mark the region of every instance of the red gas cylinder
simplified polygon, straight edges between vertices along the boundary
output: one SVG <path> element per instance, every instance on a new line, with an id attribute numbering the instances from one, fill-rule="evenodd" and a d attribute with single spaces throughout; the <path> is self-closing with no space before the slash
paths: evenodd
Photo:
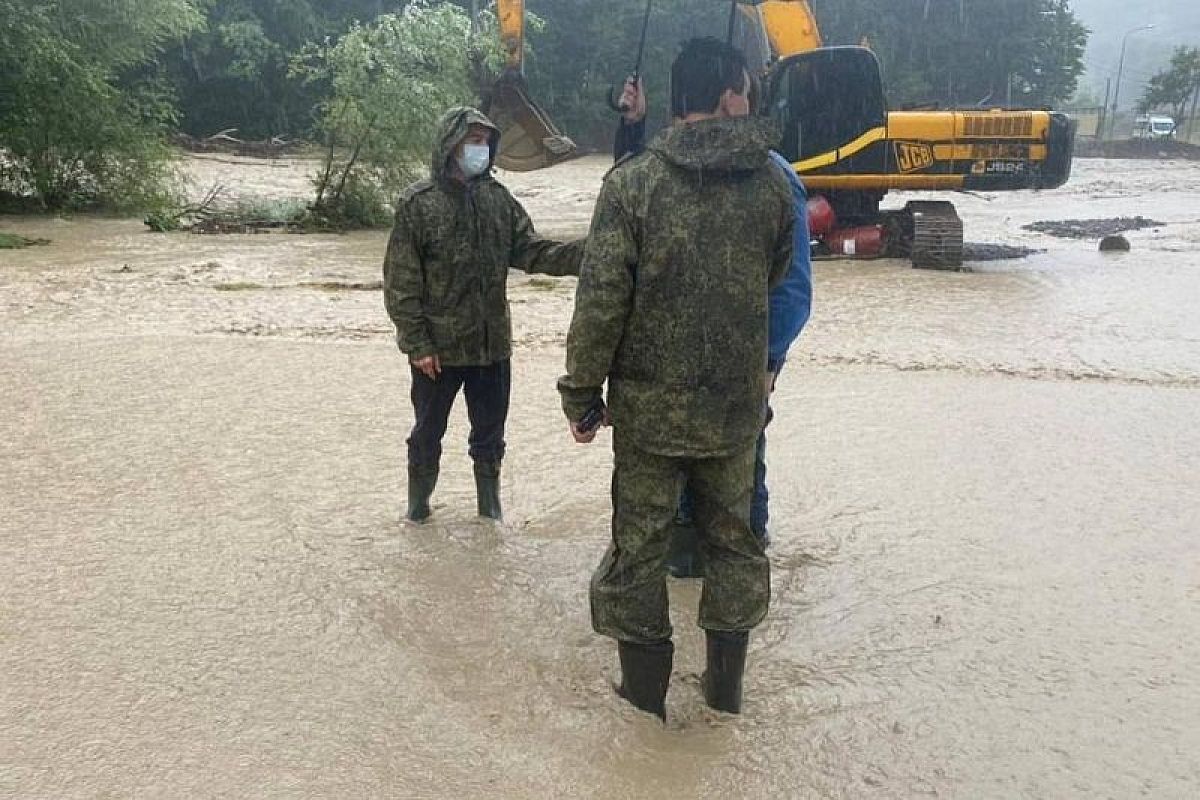
<path id="1" fill-rule="evenodd" d="M 807 210 L 809 231 L 812 236 L 819 237 L 824 235 L 834 228 L 836 224 L 836 215 L 830 203 L 822 195 L 814 195 L 807 200 L 806 206 Z"/>
<path id="2" fill-rule="evenodd" d="M 823 240 L 831 253 L 860 258 L 876 257 L 883 251 L 883 226 L 877 225 L 845 228 L 835 230 L 826 235 Z"/>

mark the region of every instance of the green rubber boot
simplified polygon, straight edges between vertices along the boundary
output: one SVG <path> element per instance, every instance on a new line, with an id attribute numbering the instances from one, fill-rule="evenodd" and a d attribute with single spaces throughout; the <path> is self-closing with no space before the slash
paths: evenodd
<path id="1" fill-rule="evenodd" d="M 437 483 L 439 472 L 439 464 L 408 466 L 408 508 L 406 514 L 407 519 L 414 522 L 422 522 L 430 517 L 431 511 L 429 501 Z"/>
<path id="2" fill-rule="evenodd" d="M 474 473 L 477 492 L 477 508 L 479 516 L 497 520 L 502 519 L 502 513 L 500 497 L 500 462 L 474 462 Z"/>

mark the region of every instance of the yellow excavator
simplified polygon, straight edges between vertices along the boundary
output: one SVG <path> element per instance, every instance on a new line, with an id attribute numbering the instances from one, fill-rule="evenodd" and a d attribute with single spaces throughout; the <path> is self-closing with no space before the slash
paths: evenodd
<path id="1" fill-rule="evenodd" d="M 762 95 L 757 111 L 775 120 L 782 132 L 780 150 L 804 181 L 810 195 L 810 226 L 819 248 L 834 254 L 863 257 L 882 255 L 911 258 L 914 267 L 959 268 L 963 259 L 962 223 L 950 201 L 911 201 L 899 210 L 880 210 L 881 199 L 892 190 L 956 190 L 997 191 L 1057 188 L 1067 181 L 1071 169 L 1075 123 L 1067 115 L 1049 110 L 975 109 L 888 111 L 878 61 L 870 48 L 851 46 L 824 47 L 813 12 L 806 0 L 723 0 L 730 3 L 728 38 L 757 63 Z M 524 0 L 498 0 L 502 39 L 509 57 L 509 94 L 496 93 L 491 110 L 501 109 L 517 130 L 500 123 L 514 148 L 505 168 L 540 168 L 572 156 L 574 148 L 524 92 L 519 80 Z"/>

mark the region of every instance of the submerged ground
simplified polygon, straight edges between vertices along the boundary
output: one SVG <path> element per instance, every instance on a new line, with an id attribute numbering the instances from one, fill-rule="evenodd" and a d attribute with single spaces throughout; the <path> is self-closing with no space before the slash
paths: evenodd
<path id="1" fill-rule="evenodd" d="M 1079 160 L 1071 183 L 1056 192 L 958 197 L 970 240 L 1046 251 L 957 273 L 916 272 L 900 261 L 818 263 L 816 311 L 781 379 L 769 440 L 774 607 L 752 641 L 745 715 L 728 719 L 705 710 L 694 678 L 702 659 L 694 582 L 672 585 L 678 656 L 665 729 L 614 700 L 615 648 L 589 631 L 585 582 L 607 539 L 608 445 L 571 445 L 554 392 L 575 282 L 512 276 L 517 345 L 502 527 L 476 521 L 462 409 L 452 422 L 433 524 L 400 525 L 408 379 L 376 291 L 386 232 L 334 236 L 149 234 L 137 220 L 0 218 L 1 229 L 52 244 L 0 254 L 0 495 L 0 797 L 470 797 L 1193 797 L 1200 780 L 1200 498 L 1200 163 Z M 547 234 L 582 235 L 606 162 L 594 158 L 507 180 Z M 285 197 L 306 192 L 303 162 L 193 159 L 199 185 L 218 179 L 243 192 Z M 1140 215 L 1166 224 L 1129 233 L 1132 253 L 1100 255 L 1093 241 L 1054 238 L 1020 228 L 1029 222 Z"/>

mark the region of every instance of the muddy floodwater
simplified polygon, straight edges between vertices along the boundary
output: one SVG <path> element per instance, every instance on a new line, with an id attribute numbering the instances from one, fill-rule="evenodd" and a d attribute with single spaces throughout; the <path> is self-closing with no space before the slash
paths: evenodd
<path id="1" fill-rule="evenodd" d="M 752 637 L 743 717 L 709 713 L 697 688 L 704 641 L 695 626 L 697 583 L 671 584 L 678 651 L 665 728 L 614 699 L 615 647 L 590 631 L 585 584 L 608 538 L 609 439 L 587 448 L 570 443 L 555 394 L 575 281 L 512 275 L 516 349 L 502 526 L 476 521 L 463 408 L 453 415 L 431 524 L 400 525 L 409 382 L 377 289 L 386 231 L 341 236 L 149 234 L 137 219 L 0 217 L 0 229 L 52 243 L 0 256 L 0 797 L 25 798 L 1195 798 L 1200 780 L 1200 163 L 1078 160 L 1071 183 L 1057 192 L 958 196 L 969 241 L 1042 251 L 953 273 L 914 271 L 898 260 L 818 262 L 814 313 L 781 378 L 769 438 L 773 588 L 772 612 Z M 595 157 L 534 174 L 504 176 L 546 234 L 582 235 L 606 161 Z M 304 162 L 198 158 L 187 162 L 200 186 L 219 180 L 241 192 L 288 198 L 307 192 Z M 1126 233 L 1132 252 L 1101 255 L 1095 243 L 1022 230 L 1030 222 L 1138 215 L 1164 225 Z"/>

